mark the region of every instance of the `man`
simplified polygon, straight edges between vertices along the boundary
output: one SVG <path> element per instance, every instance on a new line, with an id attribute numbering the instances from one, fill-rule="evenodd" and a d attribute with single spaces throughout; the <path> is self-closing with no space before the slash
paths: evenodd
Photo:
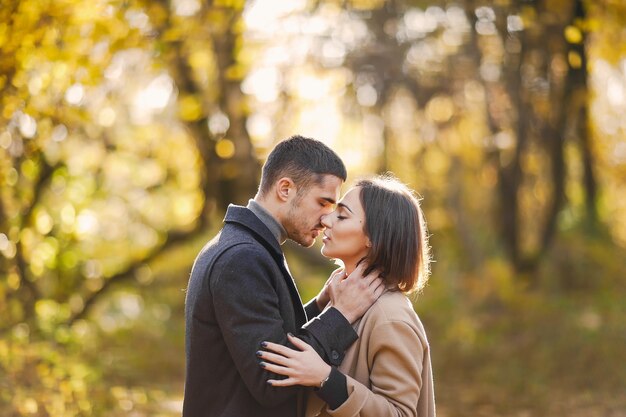
<path id="1" fill-rule="evenodd" d="M 346 180 L 346 170 L 340 158 L 329 148 L 317 140 L 295 136 L 278 144 L 270 154 L 263 168 L 259 191 L 246 207 L 229 205 L 221 232 L 205 246 L 195 261 L 188 286 L 186 304 L 186 377 L 183 417 L 271 417 L 295 417 L 299 413 L 298 399 L 301 387 L 277 388 L 266 384 L 271 375 L 260 366 L 256 354 L 264 340 L 287 345 L 287 333 L 293 333 L 308 343 L 330 364 L 336 366 L 340 364 L 347 348 L 358 338 L 351 324 L 361 317 L 382 291 L 382 281 L 375 276 L 362 277 L 355 273 L 343 280 L 334 280 L 304 307 L 286 264 L 280 245 L 288 238 L 306 247 L 311 246 L 322 230 L 321 217 L 331 212 L 339 196 L 341 184 Z M 331 396 L 340 374 L 332 371 L 321 384 L 320 395 Z M 330 298 L 332 307 L 324 309 Z"/>

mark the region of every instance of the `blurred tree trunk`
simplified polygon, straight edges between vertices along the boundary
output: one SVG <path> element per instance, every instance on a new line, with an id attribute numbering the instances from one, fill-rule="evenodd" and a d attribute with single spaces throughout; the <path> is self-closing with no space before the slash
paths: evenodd
<path id="1" fill-rule="evenodd" d="M 589 125 L 589 98 L 587 81 L 588 77 L 586 46 L 586 36 L 584 31 L 581 31 L 582 37 L 581 42 L 570 45 L 572 52 L 579 55 L 581 60 L 581 64 L 579 68 L 574 68 L 570 67 L 568 74 L 577 90 L 577 98 L 576 102 L 579 107 L 577 114 L 571 117 L 577 116 L 577 127 L 576 132 L 580 146 L 583 165 L 583 184 L 585 192 L 585 202 L 587 222 L 593 227 L 597 226 L 598 222 L 598 214 L 597 203 L 598 187 L 595 175 L 595 163 L 591 141 Z M 583 2 L 582 0 L 576 0 L 574 19 L 574 24 L 577 21 L 585 21 L 587 17 Z"/>
<path id="2" fill-rule="evenodd" d="M 558 110 L 556 124 L 547 122 L 542 139 L 550 158 L 553 189 L 551 204 L 549 206 L 541 241 L 530 267 L 535 268 L 542 257 L 546 255 L 557 230 L 558 216 L 566 201 L 565 189 L 566 173 L 565 147 L 568 137 L 572 136 L 579 148 L 583 170 L 583 188 L 585 192 L 585 205 L 587 221 L 591 224 L 595 224 L 597 219 L 597 188 L 594 172 L 594 161 L 589 139 L 588 122 L 588 107 L 589 97 L 587 83 L 587 59 L 585 45 L 584 23 L 586 16 L 582 0 L 575 0 L 571 19 L 562 26 L 558 25 L 551 28 L 550 38 L 562 43 L 568 62 L 567 73 L 560 98 L 553 106 Z M 567 36 L 568 31 L 580 35 L 578 40 L 575 35 Z"/>
<path id="3" fill-rule="evenodd" d="M 593 171 L 593 155 L 588 136 L 588 104 L 586 59 L 584 39 L 566 39 L 566 30 L 582 33 L 582 23 L 586 17 L 581 0 L 575 0 L 571 19 L 558 20 L 544 2 L 533 3 L 537 20 L 517 35 L 510 34 L 507 29 L 507 15 L 517 14 L 517 10 L 500 10 L 496 26 L 503 42 L 519 42 L 519 47 L 505 51 L 502 65 L 503 79 L 501 83 L 483 82 L 487 96 L 487 117 L 488 125 L 494 137 L 512 126 L 503 114 L 503 107 L 510 106 L 515 135 L 513 149 L 499 149 L 497 145 L 486 153 L 498 169 L 499 215 L 499 228 L 510 260 L 517 272 L 533 272 L 547 253 L 557 231 L 558 217 L 566 202 L 565 190 L 567 167 L 565 152 L 567 138 L 573 134 L 580 148 L 584 170 L 584 184 L 588 220 L 594 222 L 597 217 L 596 200 L 597 186 Z M 551 187 L 547 204 L 540 207 L 541 216 L 528 218 L 528 214 L 521 212 L 521 195 L 525 192 L 524 185 L 534 175 L 522 169 L 522 161 L 531 151 L 531 145 L 545 155 L 548 164 L 543 174 Z M 521 242 L 533 228 L 526 227 L 529 221 L 540 222 L 537 244 L 532 249 L 524 248 Z M 568 63 L 566 75 L 560 81 L 553 67 L 559 56 Z M 477 39 L 478 35 L 473 31 L 472 40 L 476 65 L 480 67 L 482 57 Z M 540 90 L 547 87 L 549 100 L 547 106 L 541 106 Z M 531 64 L 535 73 L 535 81 L 525 74 Z M 474 16 L 472 23 L 476 25 L 477 20 Z M 547 83 L 544 88 L 538 83 Z"/>
<path id="4" fill-rule="evenodd" d="M 237 59 L 238 47 L 242 34 L 241 29 L 242 8 L 206 7 L 201 12 L 206 25 L 209 44 L 216 62 L 216 85 L 212 86 L 212 93 L 217 95 L 215 102 L 207 96 L 208 91 L 195 80 L 193 70 L 189 64 L 189 49 L 181 39 L 169 45 L 169 66 L 181 96 L 199 97 L 203 105 L 202 116 L 195 120 L 187 121 L 186 125 L 196 143 L 205 167 L 204 178 L 204 192 L 207 203 L 206 215 L 216 206 L 225 209 L 229 203 L 244 204 L 248 198 L 253 197 L 256 190 L 260 167 L 246 128 L 247 113 L 241 86 L 241 82 L 244 74 Z M 208 129 L 210 117 L 217 113 L 222 113 L 228 118 L 229 126 L 226 132 L 213 133 Z M 235 152 L 231 159 L 222 159 L 216 153 L 215 148 L 219 140 L 225 137 L 235 145 Z M 211 27 L 210 13 L 219 14 L 225 20 L 221 24 Z M 171 13 L 160 32 L 164 33 L 174 26 Z M 164 7 L 170 8 L 170 1 L 164 1 Z"/>
<path id="5" fill-rule="evenodd" d="M 529 46 L 529 36 L 526 30 L 515 36 L 513 41 L 518 42 L 518 50 L 505 53 L 502 64 L 501 82 L 487 82 L 482 74 L 477 73 L 478 78 L 481 79 L 485 93 L 486 119 L 493 142 L 492 146 L 486 148 L 486 157 L 497 169 L 498 183 L 498 203 L 496 219 L 506 253 L 516 270 L 521 270 L 524 263 L 520 248 L 520 228 L 519 197 L 523 176 L 520 162 L 528 141 L 528 104 L 522 86 L 522 75 L 521 71 Z M 476 30 L 478 18 L 474 11 L 479 6 L 471 1 L 467 11 L 472 27 L 469 55 L 474 59 L 475 68 L 479 69 L 483 63 L 483 54 L 480 43 L 479 35 Z M 509 36 L 506 21 L 509 10 L 504 10 L 496 20 L 500 38 L 505 39 Z M 509 148 L 497 143 L 497 136 L 503 134 L 508 130 L 515 133 L 514 141 Z M 508 106 L 513 116 L 506 115 Z"/>
<path id="6" fill-rule="evenodd" d="M 241 26 L 238 22 L 241 18 L 241 13 L 232 16 L 224 34 L 213 34 L 212 39 L 218 67 L 218 79 L 221 89 L 219 100 L 219 108 L 225 112 L 230 122 L 230 126 L 227 136 L 235 144 L 235 153 L 233 158 L 222 163 L 222 169 L 220 173 L 219 196 L 219 206 L 224 210 L 230 203 L 246 205 L 248 199 L 255 195 L 260 177 L 260 165 L 255 155 L 246 126 L 247 114 L 244 95 L 241 90 L 241 83 L 242 79 L 241 66 L 237 59 L 238 48 L 237 44 L 241 37 Z"/>

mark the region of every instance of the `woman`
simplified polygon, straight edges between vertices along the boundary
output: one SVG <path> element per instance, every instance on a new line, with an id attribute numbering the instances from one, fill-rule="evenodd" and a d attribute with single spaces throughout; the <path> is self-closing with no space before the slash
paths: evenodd
<path id="1" fill-rule="evenodd" d="M 368 265 L 365 275 L 376 268 L 384 279 L 386 291 L 354 327 L 360 337 L 348 350 L 341 366 L 335 369 L 326 364 L 309 345 L 290 335 L 289 340 L 298 350 L 267 342 L 263 344 L 266 350 L 256 353 L 263 361 L 259 364 L 269 371 L 288 378 L 267 381 L 274 386 L 302 385 L 316 388 L 309 393 L 305 416 L 408 416 L 435 417 L 434 394 L 429 346 L 424 329 L 406 294 L 423 288 L 429 276 L 429 255 L 425 223 L 418 201 L 408 188 L 393 178 L 379 177 L 372 180 L 363 180 L 345 194 L 335 211 L 322 219 L 325 228 L 322 252 L 326 257 L 340 260 L 345 268 L 332 276 L 330 280 L 342 280 L 360 265 Z M 332 285 L 327 285 L 328 291 L 323 292 L 317 301 L 319 306 L 328 308 L 332 303 Z"/>

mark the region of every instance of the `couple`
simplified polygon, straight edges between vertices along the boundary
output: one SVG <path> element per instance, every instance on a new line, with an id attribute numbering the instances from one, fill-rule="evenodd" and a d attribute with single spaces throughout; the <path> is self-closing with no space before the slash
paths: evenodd
<path id="1" fill-rule="evenodd" d="M 194 263 L 187 291 L 186 306 L 186 377 L 183 416 L 261 417 L 332 416 L 436 416 L 429 346 L 424 329 L 405 294 L 422 288 L 428 277 L 429 258 L 425 224 L 418 201 L 406 187 L 394 179 L 380 178 L 360 181 L 337 203 L 342 183 L 347 179 L 345 166 L 335 152 L 317 140 L 295 136 L 277 144 L 264 165 L 258 194 L 244 207 L 231 205 L 226 213 L 224 228 L 202 250 Z M 288 238 L 306 247 L 310 247 L 323 231 L 322 254 L 343 262 L 343 267 L 335 271 L 317 296 L 303 307 L 280 246 Z"/>

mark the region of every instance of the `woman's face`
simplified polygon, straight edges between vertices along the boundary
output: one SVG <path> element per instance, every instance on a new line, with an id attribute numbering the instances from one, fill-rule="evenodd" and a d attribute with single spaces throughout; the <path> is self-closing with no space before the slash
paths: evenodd
<path id="1" fill-rule="evenodd" d="M 354 267 L 359 260 L 366 256 L 369 250 L 370 242 L 364 231 L 365 227 L 365 213 L 360 200 L 360 188 L 354 187 L 348 191 L 337 205 L 337 208 L 331 213 L 322 217 L 322 225 L 326 227 L 323 236 L 323 246 L 321 251 L 323 255 L 329 258 L 338 259 L 342 260 L 346 267 Z"/>

